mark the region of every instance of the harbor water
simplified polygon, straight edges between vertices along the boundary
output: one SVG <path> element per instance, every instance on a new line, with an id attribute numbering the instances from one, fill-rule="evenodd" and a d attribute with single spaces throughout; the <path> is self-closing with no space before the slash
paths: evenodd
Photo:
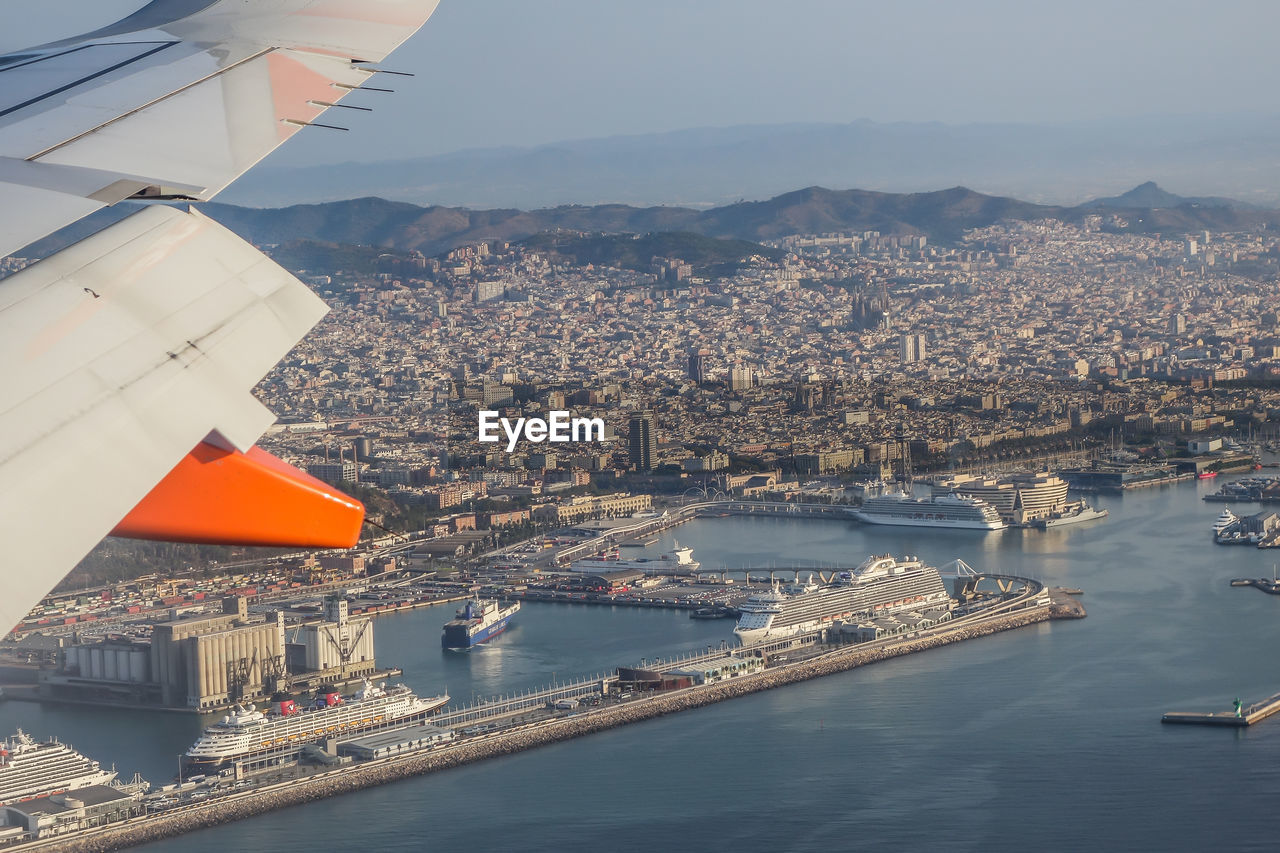
<path id="1" fill-rule="evenodd" d="M 1280 552 L 1213 545 L 1208 529 L 1222 507 L 1202 501 L 1225 477 L 1093 498 L 1109 518 L 1047 531 L 926 531 L 828 521 L 737 517 L 697 520 L 674 529 L 648 550 L 657 554 L 677 538 L 707 567 L 850 566 L 870 553 L 916 554 L 938 567 L 958 557 L 980 570 L 1028 575 L 1085 591 L 1088 619 L 1037 625 L 555 745 L 283 811 L 138 848 L 151 852 L 218 853 L 229 849 L 291 851 L 361 847 L 385 850 L 459 849 L 820 851 L 895 848 L 953 850 L 1271 850 L 1277 845 L 1268 800 L 1280 787 L 1280 720 L 1238 730 L 1161 726 L 1163 711 L 1227 709 L 1237 695 L 1247 703 L 1280 691 L 1280 668 L 1270 659 L 1280 637 L 1280 597 L 1228 586 L 1230 578 L 1268 576 Z M 682 611 L 526 603 L 509 630 L 488 645 L 464 652 L 440 650 L 439 631 L 456 604 L 381 617 L 375 623 L 378 659 L 405 670 L 403 680 L 424 695 L 444 690 L 463 702 L 718 643 L 732 637 L 729 620 L 692 620 Z M 182 715 L 0 703 L 0 729 L 57 735 L 120 771 L 166 782 L 202 722 Z"/>

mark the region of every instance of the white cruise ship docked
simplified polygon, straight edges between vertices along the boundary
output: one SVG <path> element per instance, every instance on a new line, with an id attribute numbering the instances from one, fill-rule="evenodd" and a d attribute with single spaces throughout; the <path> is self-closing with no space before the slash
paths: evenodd
<path id="1" fill-rule="evenodd" d="M 733 632 L 746 644 L 815 631 L 832 622 L 864 619 L 899 611 L 950 606 L 951 600 L 937 569 L 910 555 L 897 560 L 890 555 L 870 556 L 856 569 L 839 573 L 834 583 L 824 586 L 809 583 L 775 587 L 772 591 L 753 595 L 737 606 L 742 616 Z"/>
<path id="2" fill-rule="evenodd" d="M 992 530 L 999 530 L 1008 526 L 996 509 L 980 499 L 950 494 L 919 498 L 900 492 L 865 498 L 861 507 L 853 511 L 853 516 L 869 524 Z"/>
<path id="3" fill-rule="evenodd" d="M 299 706 L 291 699 L 274 700 L 269 711 L 265 712 L 239 706 L 219 722 L 207 728 L 203 734 L 183 755 L 183 767 L 190 772 L 207 773 L 240 763 L 248 769 L 295 758 L 303 746 L 337 736 L 347 737 L 383 729 L 404 727 L 419 721 L 449 701 L 447 694 L 422 700 L 407 686 L 373 686 L 366 680 L 361 690 L 346 700 L 334 690 L 317 698 L 311 707 Z"/>
<path id="4" fill-rule="evenodd" d="M 107 784 L 117 777 L 116 770 L 102 770 L 99 763 L 77 752 L 71 747 L 56 740 L 38 742 L 19 729 L 15 735 L 0 742 L 0 805 L 17 802 L 51 794 L 73 790 L 87 786 Z"/>

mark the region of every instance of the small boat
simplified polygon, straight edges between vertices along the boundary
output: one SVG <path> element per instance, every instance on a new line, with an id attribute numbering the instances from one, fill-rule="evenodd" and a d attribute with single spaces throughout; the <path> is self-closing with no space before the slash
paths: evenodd
<path id="1" fill-rule="evenodd" d="M 1219 472 L 1215 470 L 1205 471 L 1201 472 L 1197 475 L 1199 479 L 1210 479 L 1218 476 Z"/>
<path id="2" fill-rule="evenodd" d="M 1108 509 L 1097 509 L 1081 501 L 1065 506 L 1062 510 L 1049 516 L 1033 520 L 1031 524 L 1035 527 L 1046 530 L 1050 528 L 1089 521 L 1107 517 L 1109 513 Z"/>

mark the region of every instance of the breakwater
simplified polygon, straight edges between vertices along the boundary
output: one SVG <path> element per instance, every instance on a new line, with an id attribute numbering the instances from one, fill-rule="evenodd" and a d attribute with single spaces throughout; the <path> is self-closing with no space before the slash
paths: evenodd
<path id="1" fill-rule="evenodd" d="M 551 721 L 532 724 L 471 739 L 463 743 L 422 754 L 394 758 L 323 772 L 311 777 L 223 797 L 163 814 L 148 816 L 70 836 L 57 837 L 19 846 L 18 851 L 55 849 L 69 853 L 104 853 L 227 823 L 279 809 L 513 753 L 812 679 L 909 654 L 1048 620 L 1048 608 L 1037 607 L 884 643 L 841 647 L 818 656 L 706 686 L 625 703 Z"/>

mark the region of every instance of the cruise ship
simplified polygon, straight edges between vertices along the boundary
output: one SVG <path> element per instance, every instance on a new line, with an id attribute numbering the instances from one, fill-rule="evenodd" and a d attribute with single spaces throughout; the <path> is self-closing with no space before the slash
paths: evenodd
<path id="1" fill-rule="evenodd" d="M 1008 525 L 1027 526 L 1037 520 L 1064 513 L 1069 484 L 1057 475 L 1049 473 L 1019 473 L 1004 477 L 977 477 L 969 475 L 948 475 L 935 480 L 932 485 L 934 494 L 952 493 L 980 499 L 994 508 Z"/>
<path id="2" fill-rule="evenodd" d="M 593 557 L 576 560 L 568 566 L 569 571 L 587 573 L 594 573 L 639 570 L 648 575 L 691 575 L 699 569 L 700 563 L 692 558 L 693 549 L 689 547 L 682 547 L 675 541 L 672 551 L 655 558 L 645 557 L 622 559 L 617 548 L 602 552 Z"/>
<path id="3" fill-rule="evenodd" d="M 92 760 L 54 739 L 38 742 L 19 729 L 14 736 L 0 741 L 0 805 L 12 803 L 89 786 L 106 784 L 117 778 L 116 770 L 103 770 L 97 761 Z"/>
<path id="4" fill-rule="evenodd" d="M 300 706 L 291 698 L 275 698 L 266 712 L 240 706 L 208 728 L 183 756 L 183 767 L 187 772 L 208 773 L 239 764 L 248 769 L 295 759 L 306 744 L 320 742 L 330 737 L 349 737 L 384 729 L 399 728 L 418 722 L 450 700 L 446 694 L 422 700 L 407 686 L 375 686 L 365 680 L 362 688 L 349 698 L 342 697 L 335 688 L 328 688 L 309 705 Z"/>
<path id="5" fill-rule="evenodd" d="M 995 509 L 981 499 L 950 494 L 945 494 L 922 498 L 915 498 L 904 492 L 865 498 L 861 507 L 852 512 L 855 517 L 869 524 L 973 529 L 999 530 L 1008 526 Z"/>
<path id="6" fill-rule="evenodd" d="M 516 601 L 504 606 L 496 600 L 472 600 L 456 611 L 456 618 L 446 623 L 443 628 L 442 641 L 443 647 L 449 649 L 465 649 L 484 642 L 505 630 L 512 616 L 521 609 L 520 602 Z"/>
<path id="7" fill-rule="evenodd" d="M 951 600 L 937 569 L 914 557 L 895 558 L 890 555 L 868 557 L 856 570 L 839 572 L 834 583 L 824 586 L 808 583 L 776 587 L 768 592 L 753 595 L 737 606 L 742 616 L 733 631 L 746 644 L 816 631 L 832 622 L 866 619 L 898 611 L 950 606 Z"/>

